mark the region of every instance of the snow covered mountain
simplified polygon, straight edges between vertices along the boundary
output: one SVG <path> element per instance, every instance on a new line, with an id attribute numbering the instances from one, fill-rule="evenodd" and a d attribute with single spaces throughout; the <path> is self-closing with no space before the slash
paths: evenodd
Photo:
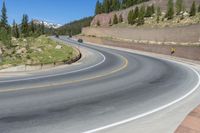
<path id="1" fill-rule="evenodd" d="M 61 24 L 57 24 L 51 23 L 44 21 L 34 19 L 33 22 L 35 24 L 39 24 L 37 25 L 44 23 L 45 27 L 48 28 L 52 28 L 56 29 L 62 26 Z"/>

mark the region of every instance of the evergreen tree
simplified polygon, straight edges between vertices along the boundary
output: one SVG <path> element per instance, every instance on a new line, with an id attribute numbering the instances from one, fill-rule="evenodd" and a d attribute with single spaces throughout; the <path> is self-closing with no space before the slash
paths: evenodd
<path id="1" fill-rule="evenodd" d="M 145 17 L 151 17 L 152 15 L 152 8 L 149 6 L 147 6 L 146 10 Z"/>
<path id="2" fill-rule="evenodd" d="M 96 4 L 95 13 L 95 15 L 103 13 L 102 12 L 102 4 L 98 1 L 100 0 L 98 0 Z"/>
<path id="3" fill-rule="evenodd" d="M 136 7 L 134 13 L 134 19 L 137 19 L 139 16 L 139 7 Z"/>
<path id="4" fill-rule="evenodd" d="M 44 35 L 45 33 L 45 26 L 43 21 L 42 20 L 41 30 L 41 34 Z"/>
<path id="5" fill-rule="evenodd" d="M 166 16 L 164 16 L 168 19 L 173 19 L 174 15 L 174 5 L 173 0 L 168 0 L 167 11 Z"/>
<path id="6" fill-rule="evenodd" d="M 21 32 L 23 37 L 28 37 L 29 35 L 29 30 L 28 19 L 28 15 L 24 14 L 22 19 L 21 28 Z"/>
<path id="7" fill-rule="evenodd" d="M 8 32 L 8 31 L 5 27 L 1 27 L 3 28 L 0 28 L 0 40 L 8 49 L 11 48 L 12 44 L 11 43 L 11 36 Z"/>
<path id="8" fill-rule="evenodd" d="M 151 6 L 151 14 L 152 16 L 155 12 L 155 8 L 153 3 Z"/>
<path id="9" fill-rule="evenodd" d="M 122 23 L 123 21 L 123 17 L 121 13 L 119 16 L 119 23 Z"/>
<path id="10" fill-rule="evenodd" d="M 200 3 L 198 7 L 198 12 L 200 12 Z"/>
<path id="11" fill-rule="evenodd" d="M 196 14 L 196 5 L 195 1 L 193 1 L 190 11 L 190 16 L 195 16 Z"/>
<path id="12" fill-rule="evenodd" d="M 3 4 L 1 12 L 2 13 L 1 16 L 1 26 L 5 28 L 8 28 L 8 20 L 6 19 L 8 19 L 7 15 L 7 11 L 5 1 L 3 1 Z"/>
<path id="13" fill-rule="evenodd" d="M 19 38 L 20 36 L 18 26 L 15 21 L 14 19 L 13 23 L 12 32 L 12 36 L 16 38 Z"/>
<path id="14" fill-rule="evenodd" d="M 159 7 L 157 7 L 156 16 L 157 16 L 156 20 L 158 24 L 159 23 L 161 14 L 161 8 Z"/>
<path id="15" fill-rule="evenodd" d="M 20 37 L 19 28 L 17 24 L 16 23 L 15 30 L 16 36 L 14 37 L 19 38 Z"/>
<path id="16" fill-rule="evenodd" d="M 137 23 L 138 27 L 140 25 L 143 25 L 145 20 L 144 21 L 145 10 L 145 6 L 144 5 L 140 7 L 139 15 Z"/>
<path id="17" fill-rule="evenodd" d="M 115 13 L 113 20 L 113 24 L 118 24 L 118 18 L 116 14 Z"/>
<path id="18" fill-rule="evenodd" d="M 183 0 L 176 0 L 176 14 L 179 15 L 183 10 Z"/>
<path id="19" fill-rule="evenodd" d="M 15 37 L 16 37 L 16 31 L 15 33 L 16 29 L 15 31 L 16 25 L 15 19 L 14 21 L 13 19 L 12 30 L 12 36 Z"/>
<path id="20" fill-rule="evenodd" d="M 110 11 L 110 6 L 111 8 L 110 1 L 108 0 L 104 0 L 103 3 L 104 14 L 105 13 L 109 13 Z"/>
<path id="21" fill-rule="evenodd" d="M 118 0 L 111 0 L 110 4 L 111 2 L 111 10 L 114 11 L 121 9 L 120 8 L 120 1 Z"/>
<path id="22" fill-rule="evenodd" d="M 132 10 L 129 12 L 128 17 L 128 23 L 132 25 L 134 25 L 135 24 L 137 19 L 138 19 L 139 15 L 139 7 L 136 7 L 134 11 Z"/>
<path id="23" fill-rule="evenodd" d="M 36 28 L 33 20 L 31 21 L 30 30 L 33 35 L 35 32 L 35 28 Z"/>
<path id="24" fill-rule="evenodd" d="M 0 41 L 2 41 L 4 45 L 8 48 L 12 47 L 11 46 L 11 30 L 8 24 L 7 16 L 7 12 L 6 8 L 5 1 L 3 1 L 3 4 L 1 12 L 0 27 Z"/>
<path id="25" fill-rule="evenodd" d="M 133 14 L 134 16 L 133 10 L 130 10 L 128 14 L 128 24 L 134 25 L 132 24 L 134 24 L 133 19 Z"/>

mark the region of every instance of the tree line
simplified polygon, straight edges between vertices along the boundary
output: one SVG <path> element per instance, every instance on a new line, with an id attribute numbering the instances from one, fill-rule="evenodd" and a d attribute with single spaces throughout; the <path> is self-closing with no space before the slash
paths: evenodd
<path id="1" fill-rule="evenodd" d="M 150 0 L 103 0 L 103 2 L 101 2 L 98 0 L 96 4 L 95 13 L 95 15 L 103 13 L 108 13 L 114 11 L 120 10 L 121 9 L 125 9 L 134 5 L 144 2 L 148 1 Z"/>
<path id="2" fill-rule="evenodd" d="M 155 7 L 153 3 L 152 5 L 146 6 L 143 5 L 139 7 L 140 6 L 136 6 L 134 10 L 131 10 L 129 11 L 127 21 L 128 19 L 128 24 L 132 25 L 136 24 L 137 26 L 142 25 L 145 23 L 145 18 L 156 16 L 156 20 L 158 24 L 160 20 L 162 15 L 162 12 L 160 7 Z M 162 18 L 162 20 L 165 19 L 170 20 L 168 19 L 173 19 L 175 15 L 180 15 L 182 20 L 184 16 L 183 16 L 186 11 L 185 7 L 184 6 L 184 1 L 182 0 L 176 0 L 175 4 L 173 1 L 174 0 L 168 0 L 167 6 L 167 10 L 165 14 L 164 18 Z M 123 18 L 122 14 L 118 15 L 114 14 L 112 19 L 110 19 L 109 24 L 111 27 L 113 24 L 117 24 L 123 22 Z M 197 8 L 195 1 L 193 1 L 191 7 L 190 6 L 190 11 L 188 11 L 190 17 L 193 16 L 195 16 L 197 12 L 200 12 L 200 3 Z M 97 21 L 97 26 L 100 26 L 100 21 Z"/>

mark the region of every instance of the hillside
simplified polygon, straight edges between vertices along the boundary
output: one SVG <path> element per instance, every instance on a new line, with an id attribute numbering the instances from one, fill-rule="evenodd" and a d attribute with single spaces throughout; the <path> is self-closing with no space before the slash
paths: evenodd
<path id="1" fill-rule="evenodd" d="M 60 27 L 56 30 L 58 34 L 63 35 L 75 35 L 81 33 L 82 28 L 85 27 L 90 26 L 91 20 L 92 22 L 93 17 L 87 17 L 85 18 L 71 22 Z"/>
<path id="2" fill-rule="evenodd" d="M 128 19 L 127 21 L 129 11 L 135 9 L 136 6 L 140 7 L 142 5 L 148 6 L 154 4 L 155 7 L 160 7 L 163 13 L 164 12 L 165 12 L 167 8 L 167 4 L 168 0 L 150 0 L 150 1 L 139 4 L 126 9 L 112 12 L 108 13 L 99 14 L 95 16 L 91 23 L 91 26 L 96 26 L 99 20 L 101 26 L 109 26 L 109 23 L 110 19 L 113 19 L 114 14 L 118 14 L 116 15 L 118 16 L 122 15 L 124 23 L 128 23 Z M 185 8 L 186 8 L 186 11 L 187 9 L 188 11 L 191 6 L 193 1 L 195 1 L 197 5 L 200 4 L 200 0 L 183 0 Z"/>

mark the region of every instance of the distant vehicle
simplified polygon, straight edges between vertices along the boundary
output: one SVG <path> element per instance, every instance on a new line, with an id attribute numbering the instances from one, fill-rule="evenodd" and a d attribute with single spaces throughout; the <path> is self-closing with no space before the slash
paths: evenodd
<path id="1" fill-rule="evenodd" d="M 57 38 L 59 38 L 59 35 L 57 34 L 54 36 Z"/>
<path id="2" fill-rule="evenodd" d="M 79 44 L 80 43 L 83 43 L 83 40 L 82 39 L 78 39 Z"/>

